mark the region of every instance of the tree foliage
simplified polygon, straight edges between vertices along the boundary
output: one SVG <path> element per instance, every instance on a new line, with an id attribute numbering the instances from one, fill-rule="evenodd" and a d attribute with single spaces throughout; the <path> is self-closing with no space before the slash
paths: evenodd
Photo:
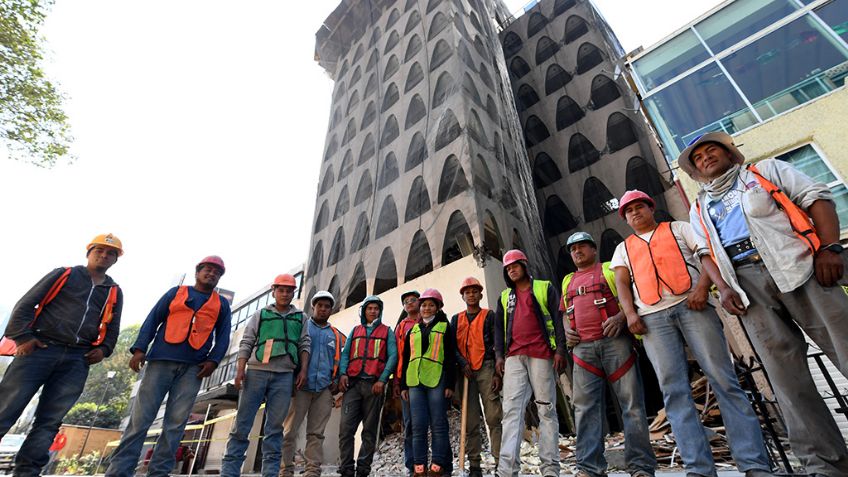
<path id="1" fill-rule="evenodd" d="M 63 109 L 63 97 L 44 73 L 41 65 L 43 58 L 42 38 L 38 32 L 54 0 L 0 0 L 0 138 L 8 149 L 10 157 L 27 161 L 42 166 L 52 166 L 62 157 L 69 158 L 69 148 L 72 141 L 67 117 Z"/>
<path id="2" fill-rule="evenodd" d="M 91 367 L 84 390 L 77 402 L 95 405 L 100 402 L 116 410 L 121 418 L 126 412 L 129 402 L 132 387 L 136 380 L 138 375 L 131 370 L 128 365 L 131 355 L 129 349 L 135 340 L 140 326 L 134 325 L 121 330 L 114 350 L 111 356 L 100 363 Z M 107 373 L 114 370 L 115 376 L 111 379 L 107 379 Z M 65 422 L 72 423 L 66 419 Z"/>
<path id="3" fill-rule="evenodd" d="M 66 424 L 70 424 L 84 426 L 90 426 L 111 429 L 115 429 L 119 427 L 123 416 L 122 412 L 112 403 L 108 403 L 98 408 L 97 404 L 93 402 L 81 402 L 74 405 L 62 421 Z"/>

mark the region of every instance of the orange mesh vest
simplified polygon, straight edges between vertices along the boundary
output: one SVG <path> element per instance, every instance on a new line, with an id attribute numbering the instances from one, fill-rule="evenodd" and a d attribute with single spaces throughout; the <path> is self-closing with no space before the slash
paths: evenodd
<path id="1" fill-rule="evenodd" d="M 195 311 L 185 303 L 189 295 L 187 286 L 180 286 L 169 307 L 169 315 L 166 322 L 164 341 L 170 344 L 180 344 L 187 341 L 192 348 L 198 350 L 202 348 L 211 334 L 217 321 L 221 306 L 220 296 L 217 292 L 213 291 L 210 297 L 199 310 Z"/>
<path id="2" fill-rule="evenodd" d="M 387 346 L 389 327 L 380 322 L 368 337 L 365 325 L 357 325 L 352 334 L 349 361 L 347 376 L 355 377 L 364 371 L 367 376 L 378 378 L 384 370 L 387 359 Z"/>
<path id="3" fill-rule="evenodd" d="M 471 324 L 467 317 L 467 311 L 463 311 L 458 314 L 456 335 L 458 348 L 460 353 L 469 364 L 474 371 L 479 370 L 482 366 L 486 349 L 484 339 L 484 330 L 485 320 L 490 310 L 482 308 Z"/>
<path id="4" fill-rule="evenodd" d="M 681 295 L 689 291 L 692 285 L 691 277 L 685 260 L 673 233 L 669 222 L 661 222 L 648 242 L 633 233 L 625 241 L 626 252 L 630 263 L 634 282 L 641 301 L 648 305 L 654 305 L 662 299 L 663 290 L 668 290 L 675 295 Z"/>
<path id="5" fill-rule="evenodd" d="M 406 335 L 417 323 L 417 321 L 410 318 L 406 317 L 397 324 L 394 331 L 395 333 L 398 356 L 402 358 L 405 348 L 405 339 Z M 402 368 L 403 366 L 402 359 L 398 359 L 398 364 L 395 373 L 395 377 L 399 379 L 403 375 Z"/>

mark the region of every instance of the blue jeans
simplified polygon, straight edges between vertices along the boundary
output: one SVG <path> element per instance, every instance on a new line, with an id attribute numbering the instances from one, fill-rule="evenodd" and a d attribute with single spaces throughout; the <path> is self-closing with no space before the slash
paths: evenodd
<path id="1" fill-rule="evenodd" d="M 449 426 L 447 418 L 448 402 L 444 394 L 444 383 L 440 383 L 434 388 L 428 388 L 424 386 L 417 386 L 409 388 L 409 405 L 412 418 L 413 452 L 413 460 L 415 465 L 427 465 L 428 447 L 428 431 L 431 431 L 432 445 L 431 459 L 433 464 L 441 466 L 444 472 L 448 475 L 452 472 L 452 463 L 453 459 L 449 435 Z"/>
<path id="2" fill-rule="evenodd" d="M 704 372 L 717 397 L 732 455 L 740 472 L 757 469 L 766 470 L 770 468 L 767 458 L 759 422 L 738 382 L 730 357 L 720 318 L 712 308 L 701 311 L 689 310 L 685 302 L 642 317 L 649 332 L 642 336 L 644 346 L 655 370 L 663 395 L 666 411 L 687 472 L 707 476 L 716 476 L 716 471 L 709 444 L 692 396 L 688 373 L 687 355 L 683 346 L 687 345 Z"/>
<path id="3" fill-rule="evenodd" d="M 292 394 L 293 372 L 276 372 L 248 369 L 239 398 L 235 427 L 230 434 L 225 455 L 222 460 L 221 477 L 235 477 L 240 475 L 249 441 L 249 434 L 262 402 L 265 401 L 265 420 L 262 441 L 262 477 L 278 477 L 280 468 L 283 433 L 283 422 L 288 412 Z"/>
<path id="4" fill-rule="evenodd" d="M 413 441 L 412 418 L 410 410 L 410 403 L 406 401 L 401 400 L 403 424 L 404 459 L 404 467 L 411 472 L 414 471 L 413 456 Z"/>
<path id="5" fill-rule="evenodd" d="M 162 431 L 156 441 L 148 467 L 148 477 L 167 477 L 175 465 L 175 455 L 178 448 L 202 381 L 197 375 L 198 369 L 196 364 L 157 360 L 147 362 L 136 397 L 133 402 L 129 422 L 105 474 L 108 477 L 133 477 L 148 430 L 153 422 L 166 395 L 168 398 L 162 423 Z"/>
<path id="6" fill-rule="evenodd" d="M 49 459 L 48 450 L 66 414 L 73 406 L 82 392 L 90 368 L 83 355 L 90 349 L 75 348 L 47 343 L 49 347 L 41 349 L 37 348 L 29 355 L 15 358 L 7 370 L 0 384 L 0 437 L 4 436 L 15 423 L 38 390 L 43 386 L 40 400 L 36 409 L 33 426 L 16 456 L 14 473 L 18 476 L 38 476 Z"/>
<path id="7" fill-rule="evenodd" d="M 573 391 L 577 433 L 576 451 L 577 467 L 593 476 L 606 476 L 607 464 L 604 455 L 604 427 L 606 383 L 608 379 L 597 376 L 575 363 L 573 374 Z M 625 460 L 628 472 L 632 474 L 638 471 L 643 471 L 653 475 L 656 467 L 656 462 L 649 436 L 641 379 L 637 363 L 633 365 L 625 374 L 610 384 L 621 409 L 625 438 Z M 614 338 L 604 338 L 591 342 L 581 342 L 573 350 L 574 356 L 602 371 L 608 376 L 616 372 L 634 352 L 631 337 L 627 335 Z"/>

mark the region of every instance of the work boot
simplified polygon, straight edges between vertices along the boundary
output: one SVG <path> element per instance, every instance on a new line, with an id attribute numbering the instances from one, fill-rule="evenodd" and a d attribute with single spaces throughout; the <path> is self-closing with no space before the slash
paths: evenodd
<path id="1" fill-rule="evenodd" d="M 644 470 L 638 470 L 631 474 L 631 477 L 654 477 L 655 474 Z"/>
<path id="2" fill-rule="evenodd" d="M 425 465 L 415 465 L 413 471 L 413 477 L 427 477 L 427 473 L 425 469 Z"/>
<path id="3" fill-rule="evenodd" d="M 745 477 L 774 477 L 773 473 L 769 471 L 760 469 L 753 469 L 745 471 Z"/>
<path id="4" fill-rule="evenodd" d="M 481 467 L 477 466 L 470 466 L 469 471 L 468 477 L 483 477 L 483 475 Z"/>
<path id="5" fill-rule="evenodd" d="M 431 464 L 429 471 L 428 477 L 442 477 L 444 474 L 442 466 L 441 466 L 437 464 Z"/>

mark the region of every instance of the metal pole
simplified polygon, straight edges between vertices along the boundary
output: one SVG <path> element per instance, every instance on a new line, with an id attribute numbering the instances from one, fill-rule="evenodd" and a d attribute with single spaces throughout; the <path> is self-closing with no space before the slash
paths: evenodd
<path id="1" fill-rule="evenodd" d="M 107 380 L 102 394 L 99 402 L 96 408 L 94 416 L 88 428 L 83 444 L 77 457 L 77 460 L 81 460 L 84 451 L 92 429 L 95 422 L 99 414 L 99 410 L 102 405 L 106 395 L 108 388 L 109 383 L 116 373 L 115 371 L 108 371 L 107 374 Z"/>
<path id="2" fill-rule="evenodd" d="M 191 477 L 193 473 L 193 469 L 195 464 L 201 443 L 203 439 L 203 435 L 206 428 L 206 422 L 208 419 L 211 409 L 212 404 L 210 402 L 207 407 L 200 434 L 200 439 L 199 439 L 192 458 L 188 474 L 188 477 Z"/>
<path id="3" fill-rule="evenodd" d="M 469 380 L 467 376 L 464 376 L 463 385 L 463 391 L 461 411 L 461 425 L 459 447 L 460 445 L 459 454 L 459 476 L 465 476 L 465 460 L 466 442 L 468 403 L 468 392 Z"/>

